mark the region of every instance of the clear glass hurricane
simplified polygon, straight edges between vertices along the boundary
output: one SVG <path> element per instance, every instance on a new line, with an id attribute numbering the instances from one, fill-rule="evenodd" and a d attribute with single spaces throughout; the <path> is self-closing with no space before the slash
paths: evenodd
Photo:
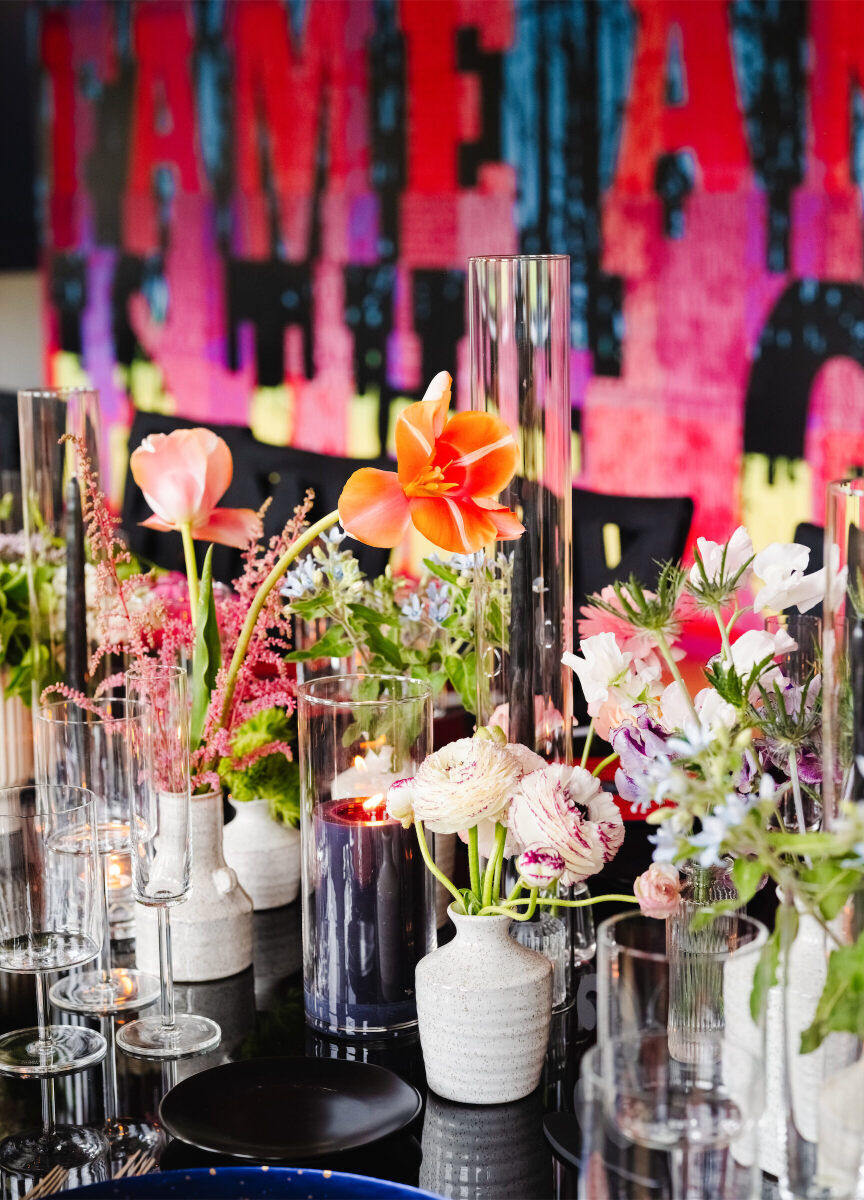
<path id="1" fill-rule="evenodd" d="M 117 1044 L 125 1051 L 141 1058 L 177 1058 L 214 1049 L 222 1039 L 219 1025 L 207 1017 L 175 1011 L 169 913 L 171 907 L 185 900 L 189 893 L 191 864 L 190 716 L 186 673 L 183 669 L 150 663 L 126 673 L 127 701 L 146 713 L 146 720 L 129 728 L 130 751 L 137 761 L 142 785 L 134 791 L 131 826 L 133 893 L 137 902 L 156 909 L 158 917 L 161 1015 L 145 1017 L 124 1025 L 117 1033 Z"/>
<path id="2" fill-rule="evenodd" d="M 626 914 L 604 921 L 598 932 L 598 1034 L 607 1115 L 623 1135 L 640 1145 L 670 1153 L 673 1199 L 696 1194 L 745 1198 L 755 1193 L 758 1182 L 758 1126 L 764 1099 L 764 1020 L 752 1017 L 749 1001 L 754 975 L 767 932 L 760 923 L 736 912 L 714 919 L 710 939 L 698 938 L 698 971 L 680 947 L 668 953 L 665 922 L 639 914 Z M 683 1043 L 679 1035 L 683 1025 L 699 1034 Z"/>
<path id="3" fill-rule="evenodd" d="M 78 1168 L 105 1155 L 106 1143 L 99 1133 L 78 1127 L 54 1124 L 53 1076 L 89 1067 L 104 1057 L 107 1043 L 99 1033 L 83 1027 L 49 1025 L 47 1019 L 45 974 L 89 962 L 99 954 L 102 918 L 95 804 L 92 793 L 79 787 L 24 787 L 0 790 L 0 970 L 35 975 L 38 1027 L 10 1032 L 0 1037 L 0 1074 L 42 1079 L 42 1127 L 17 1133 L 0 1143 L 0 1168 L 30 1176 L 46 1174 L 52 1167 Z"/>
<path id="4" fill-rule="evenodd" d="M 94 794 L 97 814 L 102 885 L 103 937 L 99 969 L 64 977 L 51 988 L 51 1003 L 66 1011 L 102 1014 L 139 1009 L 158 1000 L 160 983 L 154 976 L 129 968 L 112 968 L 110 924 L 110 865 L 113 857 L 130 851 L 130 816 L 136 793 L 144 786 L 133 750 L 133 729 L 143 723 L 144 713 L 124 699 L 105 700 L 86 709 L 68 700 L 44 705 L 34 713 L 34 740 L 37 780 L 45 784 L 87 786 Z"/>

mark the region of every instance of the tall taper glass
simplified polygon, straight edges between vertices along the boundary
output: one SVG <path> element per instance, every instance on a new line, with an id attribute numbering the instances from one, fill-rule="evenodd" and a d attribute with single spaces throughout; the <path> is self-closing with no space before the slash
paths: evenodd
<path id="1" fill-rule="evenodd" d="M 219 1024 L 203 1016 L 175 1012 L 169 914 L 171 907 L 185 900 L 189 894 L 191 865 L 190 718 L 186 672 L 181 668 L 153 664 L 130 670 L 126 675 L 127 698 L 147 714 L 147 721 L 128 731 L 145 785 L 134 792 L 132 820 L 132 848 L 133 893 L 138 903 L 157 908 L 161 983 L 161 1016 L 145 1017 L 123 1026 L 117 1033 L 117 1045 L 132 1055 L 149 1058 L 177 1058 L 214 1049 L 222 1039 Z"/>
<path id="2" fill-rule="evenodd" d="M 561 664 L 562 653 L 572 649 L 573 627 L 569 257 L 564 255 L 482 257 L 469 259 L 471 408 L 499 415 L 517 435 L 520 452 L 519 470 L 499 501 L 516 512 L 526 529 L 518 541 L 492 542 L 474 557 L 477 628 L 478 721 L 485 724 L 499 705 L 506 705 L 510 741 L 521 742 L 550 761 L 570 761 L 572 748 L 572 671 Z"/>
<path id="3" fill-rule="evenodd" d="M 159 981 L 153 976 L 128 968 L 111 968 L 109 865 L 112 855 L 126 853 L 130 850 L 130 819 L 136 795 L 144 786 L 131 732 L 138 727 L 138 739 L 143 738 L 144 711 L 122 699 L 110 699 L 85 710 L 69 700 L 43 705 L 35 713 L 34 732 L 37 781 L 41 783 L 86 786 L 95 794 L 102 871 L 103 939 L 100 970 L 67 976 L 55 983 L 50 992 L 52 1003 L 68 1011 L 103 1013 L 133 1010 L 154 1002 L 159 996 Z"/>

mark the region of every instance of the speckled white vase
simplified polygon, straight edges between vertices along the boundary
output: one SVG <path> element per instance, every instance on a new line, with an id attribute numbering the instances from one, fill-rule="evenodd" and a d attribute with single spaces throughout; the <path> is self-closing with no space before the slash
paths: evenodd
<path id="1" fill-rule="evenodd" d="M 456 938 L 419 961 L 416 970 L 416 993 L 419 1031 L 429 1088 L 446 1099 L 469 1104 L 503 1104 L 529 1095 L 539 1084 L 547 1045 L 552 1005 L 552 963 L 544 956 L 519 944 L 509 934 L 509 916 L 469 917 L 454 913 L 452 905 L 448 912 L 457 929 Z"/>
<path id="2" fill-rule="evenodd" d="M 6 671 L 0 671 L 0 787 L 11 787 L 25 784 L 33 778 L 33 735 L 31 711 L 18 696 L 5 697 L 5 687 L 8 681 Z"/>
<path id="3" fill-rule="evenodd" d="M 250 898 L 256 911 L 276 908 L 293 902 L 299 894 L 300 878 L 300 831 L 275 820 L 270 814 L 269 803 L 265 798 L 242 802 L 231 802 L 236 816 L 223 829 L 223 849 L 226 862 L 236 873 L 240 885 Z"/>
<path id="4" fill-rule="evenodd" d="M 225 978 L 245 969 L 252 963 L 252 901 L 239 884 L 235 873 L 225 862 L 222 845 L 223 825 L 222 797 L 219 792 L 192 797 L 191 843 L 192 847 L 191 887 L 189 897 L 171 909 L 170 919 L 174 979 L 179 982 L 198 982 Z M 157 920 L 155 910 L 136 904 L 136 963 L 138 968 L 159 975 Z"/>

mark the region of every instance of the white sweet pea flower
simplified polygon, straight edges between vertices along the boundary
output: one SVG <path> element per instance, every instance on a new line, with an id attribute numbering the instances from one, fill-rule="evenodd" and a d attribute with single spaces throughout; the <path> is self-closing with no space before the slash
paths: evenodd
<path id="1" fill-rule="evenodd" d="M 825 591 L 825 568 L 808 575 L 804 574 L 810 558 L 810 550 L 804 545 L 772 543 L 756 556 L 753 566 L 755 575 L 763 580 L 763 586 L 756 595 L 754 602 L 754 611 L 759 612 L 768 609 L 780 611 L 795 605 L 802 614 L 812 608 L 823 600 Z"/>
<path id="2" fill-rule="evenodd" d="M 495 822 L 504 816 L 522 769 L 518 760 L 507 747 L 488 739 L 475 737 L 459 739 L 428 756 L 417 771 L 412 784 L 414 818 L 422 821 L 433 832 L 447 834 L 469 829 L 483 821 Z"/>
<path id="3" fill-rule="evenodd" d="M 725 701 L 714 688 L 709 686 L 701 690 L 697 695 L 694 702 L 701 723 L 704 727 L 713 731 L 720 727 L 731 730 L 735 724 L 737 716 L 734 706 Z"/>
<path id="4" fill-rule="evenodd" d="M 707 730 L 713 730 L 719 725 L 731 730 L 736 720 L 736 712 L 733 706 L 721 698 L 713 687 L 704 687 L 695 697 L 693 702 L 701 726 Z M 693 722 L 693 715 L 681 685 L 674 681 L 666 687 L 659 699 L 660 710 L 664 727 L 669 730 L 683 730 L 688 724 Z"/>
<path id="5" fill-rule="evenodd" d="M 577 674 L 587 704 L 602 703 L 608 700 L 610 689 L 620 685 L 628 677 L 633 657 L 631 653 L 621 650 L 613 633 L 605 632 L 583 639 L 580 648 L 582 657 L 567 651 L 562 657 L 562 662 Z"/>
<path id="6" fill-rule="evenodd" d="M 780 629 L 774 633 L 764 630 L 748 630 L 731 645 L 732 666 L 739 676 L 746 678 L 757 664 L 770 657 L 788 653 L 796 649 L 797 644 L 784 630 Z M 770 685 L 774 680 L 782 677 L 779 667 L 769 665 L 761 676 L 762 685 Z"/>
<path id="7" fill-rule="evenodd" d="M 744 526 L 739 526 L 725 545 L 717 543 L 703 537 L 697 538 L 697 548 L 709 583 L 716 586 L 722 585 L 724 581 L 731 581 L 753 555 L 753 547 L 749 534 Z M 689 575 L 689 582 L 693 587 L 698 589 L 704 586 L 704 580 L 698 562 L 694 562 Z M 753 565 L 742 573 L 735 586 L 742 587 L 748 582 Z"/>

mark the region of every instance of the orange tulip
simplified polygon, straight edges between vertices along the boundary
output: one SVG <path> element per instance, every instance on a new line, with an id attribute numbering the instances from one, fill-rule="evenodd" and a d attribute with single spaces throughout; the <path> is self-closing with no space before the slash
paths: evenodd
<path id="1" fill-rule="evenodd" d="M 260 520 L 252 509 L 218 508 L 217 503 L 231 483 L 233 468 L 231 452 L 223 439 L 207 428 L 177 429 L 168 435 L 156 434 L 146 437 L 130 457 L 130 470 L 155 515 L 141 523 L 147 527 L 163 531 L 185 529 L 195 538 L 244 549 L 252 539 L 260 535 Z"/>
<path id="2" fill-rule="evenodd" d="M 396 424 L 397 473 L 362 467 L 347 480 L 338 504 L 339 516 L 346 531 L 361 542 L 380 547 L 394 547 L 403 539 L 411 524 L 430 541 L 447 552 L 472 553 L 493 540 L 518 538 L 525 529 L 513 513 L 494 499 L 511 480 L 518 466 L 519 451 L 514 435 L 500 417 L 480 412 L 460 412 L 447 419 L 452 381 L 448 372 L 440 372 L 431 382 L 422 401 L 414 403 L 401 413 Z"/>

